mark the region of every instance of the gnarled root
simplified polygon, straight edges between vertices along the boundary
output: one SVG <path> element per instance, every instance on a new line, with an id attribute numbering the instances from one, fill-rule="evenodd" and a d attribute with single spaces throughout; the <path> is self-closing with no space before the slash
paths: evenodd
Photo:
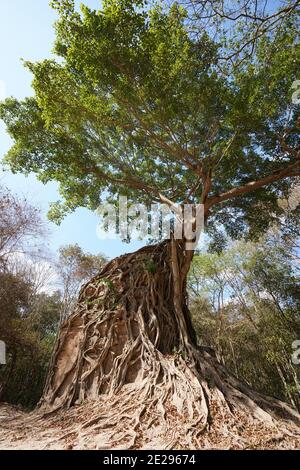
<path id="1" fill-rule="evenodd" d="M 76 310 L 63 325 L 56 345 L 41 407 L 44 414 L 55 423 L 64 415 L 68 424 L 65 431 L 71 438 L 73 448 L 247 448 L 252 447 L 281 448 L 293 448 L 298 446 L 300 419 L 298 413 L 280 401 L 263 396 L 240 382 L 221 365 L 212 354 L 197 346 L 190 321 L 184 291 L 185 279 L 180 276 L 185 260 L 180 246 L 173 241 L 143 248 L 137 252 L 116 258 L 106 265 L 103 271 L 82 288 Z"/>

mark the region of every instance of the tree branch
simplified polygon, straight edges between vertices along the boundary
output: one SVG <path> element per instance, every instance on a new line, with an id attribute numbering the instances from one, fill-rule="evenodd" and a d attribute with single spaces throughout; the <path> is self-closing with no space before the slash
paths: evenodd
<path id="1" fill-rule="evenodd" d="M 277 181 L 287 177 L 293 177 L 300 176 L 300 161 L 297 161 L 282 170 L 274 173 L 258 180 L 252 181 L 242 186 L 236 187 L 230 190 L 219 195 L 213 196 L 207 199 L 205 206 L 205 212 L 213 206 L 219 203 L 250 192 Z M 299 172 L 292 171 L 297 169 L 298 166 Z"/>

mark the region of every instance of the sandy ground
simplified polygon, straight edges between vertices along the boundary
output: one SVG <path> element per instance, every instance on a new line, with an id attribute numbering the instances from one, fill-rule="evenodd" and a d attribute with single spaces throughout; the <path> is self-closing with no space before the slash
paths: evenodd
<path id="1" fill-rule="evenodd" d="M 103 403 L 95 404 L 88 406 L 82 406 L 74 407 L 69 410 L 46 415 L 36 411 L 35 412 L 27 413 L 15 407 L 4 403 L 0 403 L 0 450 L 108 450 L 112 449 L 123 450 L 128 448 L 128 443 L 124 442 L 112 443 L 109 438 L 109 433 L 107 430 L 95 429 L 92 427 L 85 427 L 85 423 L 90 423 L 95 414 L 103 413 Z M 151 440 L 150 446 L 144 445 L 144 449 L 157 449 L 166 447 L 167 441 L 164 442 L 159 439 Z"/>
<path id="2" fill-rule="evenodd" d="M 108 404 L 103 401 L 87 405 L 75 406 L 68 410 L 45 415 L 38 411 L 27 413 L 11 405 L 0 403 L 0 450 L 122 450 L 131 448 L 130 441 L 111 440 L 111 429 L 104 429 L 99 422 L 99 416 L 105 416 L 105 408 Z M 247 429 L 247 423 L 242 437 L 233 439 L 230 428 L 226 426 L 226 432 L 222 434 L 220 426 L 217 432 L 212 430 L 207 433 L 198 449 L 300 449 L 300 430 L 293 435 L 287 430 L 283 433 L 275 429 L 267 429 L 258 422 Z M 147 435 L 143 434 L 132 448 L 139 449 L 184 449 L 191 448 L 185 444 L 185 435 L 181 434 L 180 445 L 173 445 L 170 432 L 166 432 L 165 427 L 160 426 Z M 221 427 L 225 426 L 225 422 L 220 422 Z M 241 427 L 243 425 L 241 416 Z M 180 430 L 184 429 L 180 425 Z"/>
<path id="3" fill-rule="evenodd" d="M 57 427 L 49 427 L 48 429 L 46 422 L 42 422 L 36 423 L 32 422 L 33 415 L 25 413 L 14 407 L 4 404 L 0 404 L 0 450 L 9 450 L 13 449 L 18 450 L 31 450 L 56 449 L 61 449 L 65 448 L 64 442 L 59 443 L 60 433 Z"/>

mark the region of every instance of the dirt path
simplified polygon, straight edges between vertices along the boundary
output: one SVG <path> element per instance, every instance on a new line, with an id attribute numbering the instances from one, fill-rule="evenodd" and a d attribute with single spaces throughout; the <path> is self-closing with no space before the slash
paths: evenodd
<path id="1" fill-rule="evenodd" d="M 13 449 L 18 450 L 22 449 L 27 450 L 60 449 L 65 448 L 63 443 L 59 444 L 59 438 L 61 434 L 57 428 L 48 427 L 46 422 L 41 421 L 37 422 L 34 414 L 27 414 L 14 407 L 4 404 L 0 404 L 0 450 L 9 450 Z"/>
<path id="2" fill-rule="evenodd" d="M 105 402 L 100 403 L 74 407 L 69 410 L 47 415 L 37 412 L 26 413 L 17 408 L 7 404 L 0 403 L 0 450 L 99 450 L 116 449 L 120 450 L 128 448 L 128 442 L 120 440 L 117 444 L 112 442 L 109 437 L 110 433 L 106 430 L 101 430 L 99 426 L 93 427 L 93 417 L 101 414 L 105 414 L 104 410 Z M 163 448 L 168 447 L 168 438 L 164 441 L 159 438 L 148 439 L 143 447 L 144 449 Z"/>

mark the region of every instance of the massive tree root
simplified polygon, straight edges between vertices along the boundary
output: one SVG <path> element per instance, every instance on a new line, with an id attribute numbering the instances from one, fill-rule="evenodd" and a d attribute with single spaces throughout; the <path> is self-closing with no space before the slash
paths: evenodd
<path id="1" fill-rule="evenodd" d="M 224 448 L 274 447 L 293 448 L 298 446 L 300 418 L 296 411 L 280 401 L 266 397 L 252 390 L 229 373 L 216 359 L 211 351 L 197 346 L 187 307 L 185 292 L 185 280 L 189 253 L 184 254 L 179 243 L 173 241 L 143 248 L 135 253 L 124 255 L 109 262 L 102 271 L 82 288 L 76 309 L 63 325 L 55 349 L 40 409 L 53 423 L 59 421 L 63 413 L 68 424 L 67 429 L 74 447 L 123 448 Z M 80 430 L 74 430 L 74 422 L 80 423 Z"/>
<path id="2" fill-rule="evenodd" d="M 266 435 L 281 442 L 288 440 L 290 446 L 297 442 L 298 435 L 297 426 L 300 422 L 298 414 L 284 403 L 261 395 L 240 382 L 219 363 L 210 351 L 197 347 L 186 303 L 184 286 L 187 260 L 179 244 L 172 241 L 144 248 L 135 253 L 122 256 L 108 263 L 101 273 L 82 288 L 76 310 L 63 326 L 55 350 L 43 398 L 41 403 L 42 409 L 54 411 L 76 406 L 77 417 L 87 412 L 80 434 L 82 442 L 88 442 L 91 435 L 99 434 L 97 447 L 190 447 L 247 447 L 251 433 Z"/>

